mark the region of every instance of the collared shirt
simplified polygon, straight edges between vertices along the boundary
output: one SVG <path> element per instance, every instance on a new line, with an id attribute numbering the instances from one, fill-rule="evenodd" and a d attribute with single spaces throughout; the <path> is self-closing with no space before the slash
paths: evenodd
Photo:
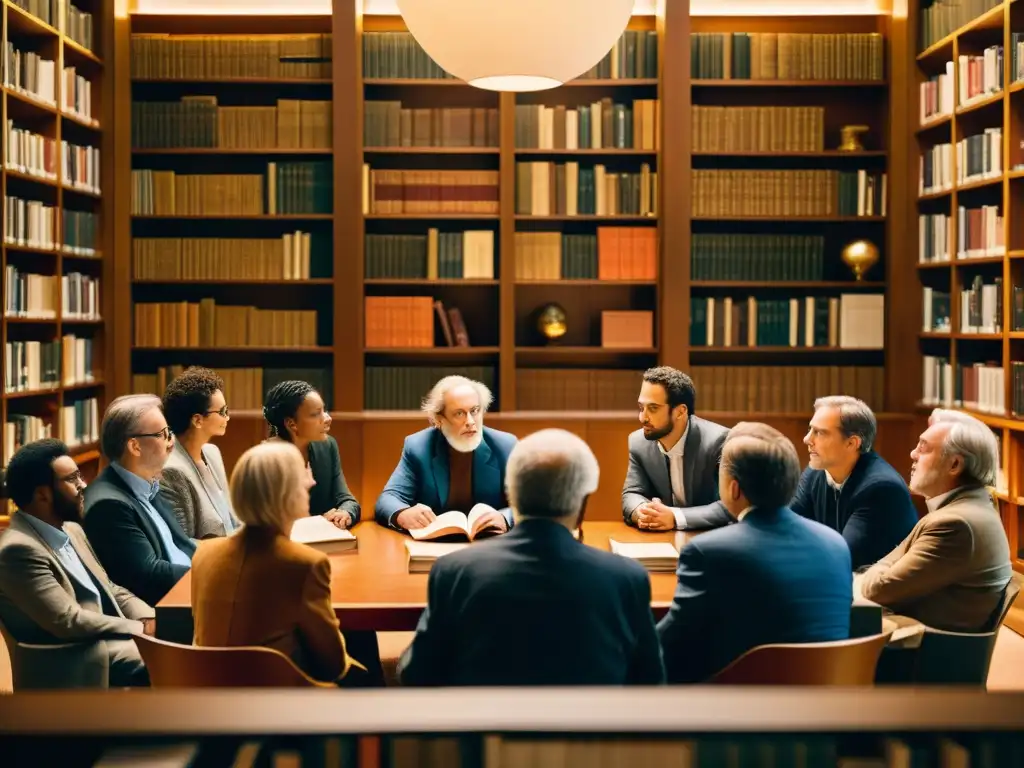
<path id="1" fill-rule="evenodd" d="M 752 506 L 746 508 L 738 515 L 737 520 L 738 522 L 743 520 L 744 518 L 753 508 Z"/>
<path id="2" fill-rule="evenodd" d="M 926 499 L 926 505 L 929 511 L 930 512 L 934 512 L 954 493 L 959 490 L 959 488 L 955 488 L 947 492 L 940 494 L 937 496 Z"/>
<path id="3" fill-rule="evenodd" d="M 191 566 L 191 558 L 180 550 L 174 542 L 169 526 L 157 509 L 153 506 L 152 502 L 159 490 L 159 484 L 156 480 L 149 482 L 131 472 L 116 462 L 112 462 L 111 466 L 127 485 L 132 493 L 140 502 L 155 527 L 167 553 L 169 561 L 173 564 Z"/>
<path id="4" fill-rule="evenodd" d="M 90 573 L 81 560 L 68 535 L 64 530 L 55 527 L 25 512 L 19 512 L 21 519 L 30 525 L 53 551 L 73 582 L 76 589 L 76 595 L 81 603 L 83 598 L 93 598 L 98 605 L 102 606 L 101 595 Z"/>
<path id="5" fill-rule="evenodd" d="M 685 444 L 690 426 L 689 420 L 683 434 L 671 449 L 666 450 L 660 440 L 656 442 L 661 453 L 668 458 L 672 494 L 671 507 L 675 519 L 676 529 L 684 529 L 686 525 L 685 514 L 683 508 L 686 504 L 684 478 L 684 460 Z"/>
<path id="6" fill-rule="evenodd" d="M 828 471 L 824 470 L 826 481 L 829 486 L 835 490 L 840 492 L 845 484 L 845 480 L 841 483 L 836 482 Z"/>

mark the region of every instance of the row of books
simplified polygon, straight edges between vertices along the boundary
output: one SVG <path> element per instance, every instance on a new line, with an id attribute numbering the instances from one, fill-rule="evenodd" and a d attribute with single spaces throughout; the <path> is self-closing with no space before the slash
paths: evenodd
<path id="1" fill-rule="evenodd" d="M 66 334 L 59 340 L 45 341 L 7 341 L 5 345 L 3 382 L 4 392 L 29 392 L 66 386 L 74 386 L 94 381 L 93 364 L 94 340 L 89 338 Z"/>
<path id="2" fill-rule="evenodd" d="M 237 348 L 241 347 L 278 348 L 314 347 L 318 345 L 317 311 L 313 310 L 289 310 L 265 309 L 249 306 L 219 305 L 212 297 L 195 302 L 137 302 L 133 304 L 134 316 L 133 344 L 139 348 Z"/>
<path id="3" fill-rule="evenodd" d="M 925 355 L 923 359 L 922 400 L 924 405 L 946 407 L 962 407 L 981 412 L 996 415 L 1006 415 L 1006 373 L 1001 364 L 993 362 L 969 363 L 959 363 L 954 367 L 947 358 Z M 1012 403 L 1019 408 L 1022 402 L 1014 391 Z M 1019 410 L 1013 415 L 1024 415 Z"/>
<path id="4" fill-rule="evenodd" d="M 4 200 L 3 232 L 5 244 L 48 250 L 62 250 L 83 255 L 95 254 L 98 223 L 98 216 L 93 212 L 62 209 L 47 205 L 41 201 L 8 196 Z M 62 242 L 58 246 L 58 236 Z"/>
<path id="5" fill-rule="evenodd" d="M 301 280 L 329 277 L 332 272 L 333 254 L 329 238 L 303 231 L 295 231 L 276 238 L 132 238 L 133 277 L 139 280 Z"/>
<path id="6" fill-rule="evenodd" d="M 699 32 L 691 34 L 691 79 L 809 80 L 820 81 L 868 81 L 884 79 L 884 37 L 876 33 L 846 33 Z"/>
<path id="7" fill-rule="evenodd" d="M 887 174 L 864 170 L 854 171 L 820 170 L 713 170 L 695 169 L 692 173 L 693 201 L 692 216 L 703 218 L 728 217 L 834 217 L 885 216 L 887 208 Z"/>
<path id="8" fill-rule="evenodd" d="M 6 317 L 41 319 L 57 319 L 60 306 L 59 317 L 65 320 L 77 320 L 96 321 L 100 320 L 99 278 L 76 272 L 60 275 L 46 275 L 23 272 L 11 263 L 4 267 L 3 312 Z"/>
<path id="9" fill-rule="evenodd" d="M 365 240 L 365 279 L 495 279 L 495 232 L 491 230 L 469 230 L 458 232 L 443 232 L 431 226 L 426 234 L 369 234 Z"/>
<path id="10" fill-rule="evenodd" d="M 286 368 L 232 367 L 217 366 L 216 371 L 224 382 L 224 393 L 227 404 L 233 411 L 258 410 L 262 408 L 265 394 L 277 384 L 287 380 L 303 380 L 313 385 L 321 395 L 328 409 L 332 407 L 333 394 L 332 373 L 330 369 L 293 367 Z M 133 369 L 131 383 L 133 392 L 162 394 L 173 379 L 182 374 L 188 366 L 178 364 L 158 367 L 147 371 L 137 368 Z"/>
<path id="11" fill-rule="evenodd" d="M 53 422 L 33 414 L 13 413 L 8 412 L 7 419 L 3 426 L 3 466 L 7 465 L 14 453 L 22 446 L 30 442 L 49 437 L 59 437 L 71 448 L 97 443 L 99 438 L 100 416 L 98 400 L 94 397 L 76 399 L 70 402 L 65 396 L 65 403 L 57 410 Z"/>
<path id="12" fill-rule="evenodd" d="M 275 105 L 222 106 L 215 95 L 188 95 L 177 101 L 133 101 L 131 123 L 132 147 L 137 149 L 206 148 L 257 150 L 262 149 L 329 149 L 333 142 L 333 124 L 332 103 L 328 100 L 277 99 Z"/>

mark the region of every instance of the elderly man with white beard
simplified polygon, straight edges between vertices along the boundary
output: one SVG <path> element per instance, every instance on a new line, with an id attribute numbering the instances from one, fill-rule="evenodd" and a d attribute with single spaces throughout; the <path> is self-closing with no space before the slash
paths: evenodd
<path id="1" fill-rule="evenodd" d="M 452 375 L 439 380 L 423 401 L 422 409 L 431 425 L 405 439 L 401 458 L 375 505 L 375 518 L 380 525 L 399 530 L 413 530 L 429 526 L 439 514 L 450 511 L 474 512 L 471 537 L 481 533 L 503 534 L 513 526 L 513 519 L 505 489 L 506 464 L 517 439 L 514 435 L 483 426 L 484 416 L 492 401 L 491 392 L 485 385 L 462 376 Z"/>

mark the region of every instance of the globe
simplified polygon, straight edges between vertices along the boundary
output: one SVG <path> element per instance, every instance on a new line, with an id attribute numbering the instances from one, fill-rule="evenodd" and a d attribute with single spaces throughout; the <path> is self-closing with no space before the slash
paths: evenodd
<path id="1" fill-rule="evenodd" d="M 552 303 L 543 307 L 538 314 L 537 327 L 542 336 L 549 341 L 557 339 L 565 335 L 567 331 L 566 314 L 564 309 L 557 304 Z"/>

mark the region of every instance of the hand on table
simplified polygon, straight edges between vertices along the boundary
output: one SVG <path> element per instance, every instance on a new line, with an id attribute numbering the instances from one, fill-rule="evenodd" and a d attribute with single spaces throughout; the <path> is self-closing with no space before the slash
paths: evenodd
<path id="1" fill-rule="evenodd" d="M 332 509 L 324 513 L 323 517 L 338 528 L 345 529 L 349 527 L 352 523 L 351 515 L 347 511 L 343 510 Z"/>
<path id="2" fill-rule="evenodd" d="M 421 502 L 398 513 L 395 522 L 400 528 L 407 530 L 423 528 L 431 524 L 437 518 L 430 507 Z"/>
<path id="3" fill-rule="evenodd" d="M 637 522 L 637 527 L 642 530 L 657 531 L 669 531 L 675 529 L 675 516 L 672 510 L 661 502 L 657 497 L 648 502 L 643 504 L 636 510 Z"/>

